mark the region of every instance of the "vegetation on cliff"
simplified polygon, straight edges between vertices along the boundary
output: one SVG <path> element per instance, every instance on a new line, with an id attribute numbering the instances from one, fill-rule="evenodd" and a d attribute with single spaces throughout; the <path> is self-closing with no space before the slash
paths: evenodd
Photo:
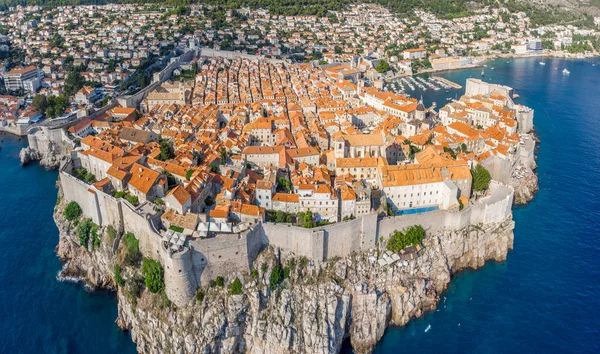
<path id="1" fill-rule="evenodd" d="M 164 271 L 162 267 L 159 262 L 153 260 L 148 258 L 144 258 L 142 266 L 142 273 L 144 276 L 144 282 L 148 290 L 153 293 L 158 293 L 163 291 L 165 287 L 164 282 Z"/>
<path id="2" fill-rule="evenodd" d="M 419 225 L 415 225 L 408 228 L 403 232 L 399 231 L 395 231 L 392 236 L 388 240 L 387 245 L 387 249 L 393 252 L 398 252 L 403 249 L 409 246 L 415 246 L 423 241 L 425 234 L 424 229 Z"/>
<path id="3" fill-rule="evenodd" d="M 64 211 L 65 218 L 69 221 L 73 221 L 79 218 L 82 214 L 82 210 L 78 203 L 74 201 L 71 201 L 67 206 Z"/>
<path id="4" fill-rule="evenodd" d="M 91 239 L 92 241 L 92 249 L 93 249 L 99 246 L 100 242 L 98 235 L 98 225 L 94 224 L 91 219 L 85 219 L 78 224 L 76 232 L 81 246 L 87 249 Z"/>

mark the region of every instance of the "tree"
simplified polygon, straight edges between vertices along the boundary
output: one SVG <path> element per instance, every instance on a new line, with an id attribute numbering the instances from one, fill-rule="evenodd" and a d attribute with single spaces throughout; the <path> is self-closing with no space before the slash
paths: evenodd
<path id="1" fill-rule="evenodd" d="M 65 80 L 65 83 L 63 87 L 63 93 L 68 97 L 76 93 L 80 89 L 84 86 L 85 80 L 78 69 L 75 69 L 70 72 Z"/>
<path id="2" fill-rule="evenodd" d="M 311 211 L 309 210 L 308 210 L 304 213 L 299 213 L 300 218 L 301 216 L 302 222 L 302 226 L 305 228 L 311 228 L 315 226 L 315 222 L 313 220 L 313 215 Z"/>
<path id="3" fill-rule="evenodd" d="M 482 165 L 478 164 L 475 168 L 471 169 L 471 172 L 473 180 L 473 188 L 476 192 L 480 192 L 488 189 L 491 180 L 491 176 L 488 170 Z"/>
<path id="4" fill-rule="evenodd" d="M 90 239 L 96 239 L 97 235 L 98 226 L 93 223 L 91 219 L 86 219 L 78 225 L 77 229 L 77 233 L 79 241 L 81 246 L 85 247 L 87 249 Z"/>
<path id="5" fill-rule="evenodd" d="M 82 210 L 78 203 L 74 201 L 73 201 L 69 203 L 65 209 L 64 214 L 67 220 L 72 221 L 78 219 L 82 214 Z"/>
<path id="6" fill-rule="evenodd" d="M 153 293 L 157 293 L 164 290 L 164 271 L 162 267 L 158 262 L 148 258 L 144 258 L 142 268 L 142 273 L 145 277 L 144 282 L 148 290 Z"/>
<path id="7" fill-rule="evenodd" d="M 166 139 L 161 139 L 159 144 L 160 152 L 160 153 L 157 158 L 158 159 L 162 161 L 166 161 L 175 157 L 173 147 L 170 141 Z"/>
<path id="8" fill-rule="evenodd" d="M 234 295 L 238 295 L 242 294 L 242 285 L 240 280 L 238 279 L 240 278 L 236 278 L 231 285 L 230 290 L 231 294 Z"/>
<path id="9" fill-rule="evenodd" d="M 186 172 L 186 180 L 188 180 L 189 181 L 191 177 L 194 172 L 194 171 L 195 170 L 191 169 L 187 171 Z"/>
<path id="10" fill-rule="evenodd" d="M 390 68 L 389 64 L 384 60 L 381 60 L 379 63 L 375 68 L 378 73 L 383 73 L 387 72 Z"/>
<path id="11" fill-rule="evenodd" d="M 47 96 L 43 95 L 36 95 L 33 100 L 32 103 L 33 108 L 38 112 L 43 114 L 44 113 L 45 113 L 48 106 Z"/>
<path id="12" fill-rule="evenodd" d="M 225 148 L 221 148 L 220 153 L 220 161 L 221 165 L 225 165 L 227 161 L 227 152 Z"/>
<path id="13" fill-rule="evenodd" d="M 342 47 L 341 47 L 337 45 L 334 48 L 335 55 L 336 54 L 342 54 L 343 52 L 343 51 Z"/>
<path id="14" fill-rule="evenodd" d="M 419 225 L 415 225 L 406 229 L 404 233 L 396 230 L 388 240 L 387 245 L 387 249 L 393 252 L 398 252 L 403 249 L 409 246 L 413 246 L 419 244 L 423 241 L 425 234 L 424 229 Z"/>
<path id="15" fill-rule="evenodd" d="M 269 286 L 272 292 L 273 291 L 274 291 L 282 280 L 283 280 L 283 270 L 279 264 L 276 264 L 273 268 L 270 275 L 270 281 Z"/>
<path id="16" fill-rule="evenodd" d="M 291 191 L 292 187 L 290 182 L 287 178 L 283 177 L 281 177 L 278 179 L 278 183 L 281 188 L 287 193 L 288 193 Z"/>

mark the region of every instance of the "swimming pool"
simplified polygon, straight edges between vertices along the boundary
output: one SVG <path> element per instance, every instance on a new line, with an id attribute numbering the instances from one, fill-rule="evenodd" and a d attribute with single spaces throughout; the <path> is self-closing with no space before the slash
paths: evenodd
<path id="1" fill-rule="evenodd" d="M 409 215 L 416 214 L 433 211 L 437 210 L 439 208 L 436 206 L 430 206 L 432 207 L 427 207 L 408 209 L 400 210 L 396 211 L 396 215 Z"/>

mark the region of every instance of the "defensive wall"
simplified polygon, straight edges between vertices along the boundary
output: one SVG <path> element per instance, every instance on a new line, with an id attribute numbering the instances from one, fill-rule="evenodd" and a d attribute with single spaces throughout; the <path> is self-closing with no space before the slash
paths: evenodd
<path id="1" fill-rule="evenodd" d="M 60 182 L 65 200 L 78 202 L 85 217 L 91 218 L 93 222 L 102 227 L 112 225 L 120 231 L 134 233 L 139 242 L 140 250 L 144 256 L 160 261 L 164 268 L 166 293 L 171 301 L 178 305 L 184 305 L 194 296 L 198 288 L 219 276 L 225 277 L 249 271 L 260 250 L 269 245 L 278 248 L 284 253 L 307 258 L 318 263 L 334 257 L 345 257 L 356 251 L 372 249 L 385 240 L 396 230 L 401 230 L 413 225 L 421 225 L 428 232 L 440 229 L 460 229 L 472 224 L 485 224 L 503 221 L 511 216 L 513 189 L 497 182 L 492 182 L 490 195 L 475 202 L 461 211 L 436 211 L 419 214 L 380 218 L 377 214 L 371 214 L 348 221 L 310 229 L 283 224 L 263 223 L 239 233 L 221 233 L 213 237 L 189 239 L 181 252 L 173 252 L 163 246 L 163 241 L 159 233 L 160 219 L 148 202 L 136 208 L 124 199 L 117 199 L 93 187 L 71 175 L 73 165 L 70 160 L 60 170 Z"/>
<path id="2" fill-rule="evenodd" d="M 234 51 L 217 50 L 206 47 L 201 48 L 199 56 L 206 57 L 221 57 L 229 59 L 241 58 L 255 61 L 262 60 L 275 64 L 282 63 L 289 63 L 289 59 L 288 61 L 280 59 L 267 58 L 263 55 L 259 55 L 245 54 L 240 52 Z"/>
<path id="3" fill-rule="evenodd" d="M 153 74 L 153 78 L 152 83 L 139 91 L 133 95 L 123 96 L 117 99 L 119 104 L 124 107 L 138 107 L 148 93 L 154 90 L 164 82 L 170 79 L 174 70 L 180 66 L 184 62 L 188 62 L 192 60 L 195 54 L 195 50 L 189 49 L 180 56 L 172 58 L 167 66 L 160 71 Z"/>

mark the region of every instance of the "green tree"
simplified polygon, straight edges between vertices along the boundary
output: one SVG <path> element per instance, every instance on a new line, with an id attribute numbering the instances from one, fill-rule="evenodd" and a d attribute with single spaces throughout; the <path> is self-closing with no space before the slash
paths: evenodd
<path id="1" fill-rule="evenodd" d="M 74 201 L 73 201 L 69 203 L 65 209 L 64 214 L 67 220 L 72 221 L 78 219 L 82 214 L 82 210 L 78 203 Z"/>
<path id="2" fill-rule="evenodd" d="M 338 55 L 343 53 L 343 51 L 342 47 L 341 47 L 337 45 L 334 48 L 334 50 L 335 54 L 339 54 Z"/>
<path id="3" fill-rule="evenodd" d="M 276 264 L 271 271 L 269 287 L 270 287 L 271 291 L 274 291 L 282 280 L 283 280 L 283 270 L 279 264 Z"/>
<path id="4" fill-rule="evenodd" d="M 395 231 L 388 240 L 387 245 L 387 249 L 393 252 L 398 252 L 403 249 L 409 246 L 414 246 L 421 243 L 424 239 L 425 233 L 424 229 L 419 225 L 415 225 L 406 229 L 404 233 L 399 231 Z"/>
<path id="5" fill-rule="evenodd" d="M 236 278 L 233 282 L 230 287 L 230 293 L 233 295 L 238 295 L 242 294 L 242 285 L 240 280 L 238 279 L 240 278 Z"/>
<path id="6" fill-rule="evenodd" d="M 33 108 L 38 112 L 42 113 L 42 114 L 46 112 L 48 105 L 47 97 L 44 95 L 36 95 L 33 100 L 32 103 Z"/>
<path id="7" fill-rule="evenodd" d="M 84 221 L 78 224 L 77 231 L 78 238 L 81 246 L 85 247 L 87 249 L 90 239 L 94 239 L 97 235 L 98 226 L 93 223 L 91 219 L 85 219 Z"/>
<path id="8" fill-rule="evenodd" d="M 192 169 L 188 170 L 186 172 L 186 180 L 190 181 L 188 180 L 190 180 L 192 175 L 194 172 L 194 170 Z"/>
<path id="9" fill-rule="evenodd" d="M 160 154 L 158 155 L 157 159 L 162 161 L 166 161 L 175 157 L 174 150 L 172 145 L 170 141 L 166 139 L 161 139 L 159 145 L 160 150 Z"/>
<path id="10" fill-rule="evenodd" d="M 220 163 L 221 165 L 225 165 L 227 161 L 227 152 L 225 148 L 221 148 L 220 153 Z"/>
<path id="11" fill-rule="evenodd" d="M 144 258 L 142 266 L 142 273 L 145 277 L 144 282 L 148 290 L 153 293 L 157 293 L 164 290 L 164 271 L 162 267 L 158 262 L 148 258 Z"/>
<path id="12" fill-rule="evenodd" d="M 491 176 L 488 170 L 482 165 L 478 164 L 475 168 L 471 169 L 471 171 L 473 182 L 473 188 L 476 192 L 480 192 L 488 189 L 491 180 Z"/>
<path id="13" fill-rule="evenodd" d="M 377 66 L 375 67 L 376 71 L 380 73 L 384 73 L 388 71 L 390 68 L 389 64 L 384 60 L 381 60 Z"/>

